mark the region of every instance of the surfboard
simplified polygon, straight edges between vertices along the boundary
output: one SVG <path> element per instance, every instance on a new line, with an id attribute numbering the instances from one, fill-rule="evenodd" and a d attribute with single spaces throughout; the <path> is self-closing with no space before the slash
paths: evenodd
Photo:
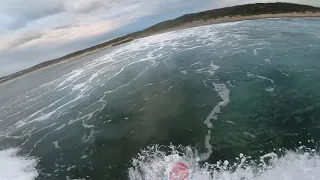
<path id="1" fill-rule="evenodd" d="M 182 162 L 177 162 L 173 164 L 172 164 L 168 171 L 166 172 L 166 176 L 165 180 L 190 180 L 190 170 L 186 163 Z"/>

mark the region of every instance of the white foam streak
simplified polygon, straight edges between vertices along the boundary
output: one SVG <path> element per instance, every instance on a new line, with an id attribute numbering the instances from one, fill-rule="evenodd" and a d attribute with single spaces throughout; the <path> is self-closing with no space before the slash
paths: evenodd
<path id="1" fill-rule="evenodd" d="M 267 87 L 264 89 L 268 92 L 274 92 L 274 91 L 276 87 L 276 85 L 275 85 L 273 80 L 269 78 L 262 76 L 253 74 L 249 72 L 247 74 L 248 77 L 255 77 L 260 79 L 267 80 L 271 82 L 273 86 L 271 87 Z"/>
<path id="2" fill-rule="evenodd" d="M 255 77 L 266 80 L 270 81 L 273 85 L 274 83 L 274 81 L 273 80 L 263 76 L 258 75 L 254 75 L 254 74 L 248 72 L 247 75 L 249 77 Z"/>
<path id="3" fill-rule="evenodd" d="M 213 128 L 213 124 L 211 122 L 212 119 L 217 120 L 218 116 L 218 115 L 220 112 L 221 107 L 223 107 L 227 105 L 230 101 L 230 91 L 226 86 L 225 84 L 219 84 L 213 83 L 215 90 L 221 98 L 223 100 L 218 103 L 207 117 L 205 121 L 204 122 L 207 126 L 209 128 L 208 133 L 205 138 L 205 145 L 207 149 L 207 153 L 202 154 L 201 158 L 200 156 L 201 160 L 207 160 L 210 156 L 212 153 L 212 145 L 210 144 L 211 134 L 211 129 Z"/>
<path id="4" fill-rule="evenodd" d="M 212 61 L 209 67 L 202 68 L 195 71 L 197 73 L 201 73 L 206 72 L 210 75 L 213 76 L 215 74 L 216 70 L 218 70 L 220 67 L 214 64 L 213 63 Z"/>
<path id="5" fill-rule="evenodd" d="M 58 85 L 58 87 L 60 87 L 64 85 L 68 82 L 72 81 L 79 76 L 85 71 L 81 69 L 78 69 L 73 71 L 69 74 L 68 75 L 69 77 Z"/>

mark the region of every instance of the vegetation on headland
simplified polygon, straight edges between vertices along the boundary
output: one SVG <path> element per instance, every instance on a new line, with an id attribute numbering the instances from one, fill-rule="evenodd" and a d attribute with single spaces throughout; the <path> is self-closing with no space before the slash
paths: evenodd
<path id="1" fill-rule="evenodd" d="M 172 20 L 165 21 L 152 26 L 144 30 L 125 35 L 103 43 L 69 54 L 60 58 L 55 59 L 44 62 L 22 71 L 6 76 L 0 78 L 0 84 L 28 73 L 67 60 L 89 53 L 103 49 L 109 47 L 118 45 L 129 42 L 135 39 L 144 37 L 148 36 L 172 29 L 180 27 L 189 23 L 199 21 L 204 22 L 210 20 L 221 18 L 229 17 L 229 18 L 237 16 L 251 16 L 267 14 L 297 13 L 320 13 L 320 8 L 306 5 L 302 5 L 289 3 L 258 3 L 252 4 L 242 5 L 211 10 L 201 12 L 197 13 L 187 14 Z"/>

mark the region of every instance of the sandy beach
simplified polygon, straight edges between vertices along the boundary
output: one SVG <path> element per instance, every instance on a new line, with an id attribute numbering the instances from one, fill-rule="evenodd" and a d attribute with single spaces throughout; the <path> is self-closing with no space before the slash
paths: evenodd
<path id="1" fill-rule="evenodd" d="M 142 37 L 145 37 L 150 36 L 152 35 L 164 33 L 172 31 L 184 29 L 201 26 L 213 24 L 241 21 L 248 20 L 266 19 L 269 18 L 297 18 L 316 17 L 320 17 L 320 13 L 307 12 L 305 13 L 291 13 L 271 14 L 256 15 L 250 16 L 238 16 L 226 17 L 208 20 L 209 21 L 195 21 L 176 27 L 168 29 L 164 31 L 159 32 L 145 36 Z M 141 37 L 139 37 L 139 38 L 143 38 Z"/>

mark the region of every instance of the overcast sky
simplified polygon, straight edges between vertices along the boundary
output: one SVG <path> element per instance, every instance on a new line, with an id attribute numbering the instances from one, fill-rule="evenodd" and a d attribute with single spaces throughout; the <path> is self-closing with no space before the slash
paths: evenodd
<path id="1" fill-rule="evenodd" d="M 0 76 L 6 75 L 32 66 L 41 62 L 62 56 L 77 50 L 85 48 L 118 36 L 145 28 L 161 21 L 174 18 L 184 14 L 194 12 L 228 6 L 257 2 L 273 2 L 276 0 L 0 0 Z M 320 6 L 320 0 L 282 0 L 286 2 L 301 3 L 317 6 Z"/>

